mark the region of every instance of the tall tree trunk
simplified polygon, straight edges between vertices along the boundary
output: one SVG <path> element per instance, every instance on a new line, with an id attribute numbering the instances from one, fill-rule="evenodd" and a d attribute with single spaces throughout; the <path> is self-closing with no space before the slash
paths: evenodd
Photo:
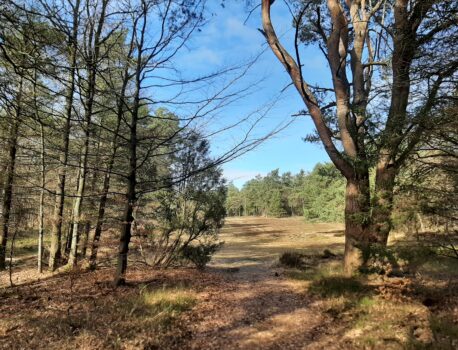
<path id="1" fill-rule="evenodd" d="M 118 249 L 117 269 L 115 275 L 114 284 L 117 286 L 125 284 L 125 274 L 127 269 L 129 245 L 131 237 L 131 231 L 133 220 L 134 222 L 133 212 L 136 201 L 136 189 L 137 157 L 137 132 L 138 114 L 140 102 L 139 94 L 140 80 L 140 70 L 138 70 L 136 80 L 137 86 L 137 90 L 135 94 L 132 112 L 132 118 L 130 128 L 129 153 L 129 170 L 127 178 L 127 184 L 126 201 L 120 238 Z M 138 67 L 140 64 L 140 58 L 139 56 Z"/>
<path id="2" fill-rule="evenodd" d="M 362 251 L 366 249 L 370 240 L 368 234 L 368 227 L 370 203 L 369 186 L 369 182 L 368 177 L 364 176 L 358 179 L 347 179 L 345 198 L 345 240 L 344 263 L 344 274 L 349 275 L 354 273 L 358 267 L 360 267 L 363 261 Z"/>
<path id="3" fill-rule="evenodd" d="M 81 168 L 79 172 L 78 183 L 78 189 L 73 208 L 73 215 L 72 213 L 73 221 L 72 228 L 70 233 L 71 241 L 69 258 L 68 263 L 69 266 L 74 266 L 77 262 L 77 251 L 79 234 L 82 203 L 85 189 L 87 169 L 87 163 L 89 143 L 89 134 L 86 130 L 85 136 L 85 140 L 83 148 L 83 152 L 81 162 Z M 89 127 L 88 121 L 85 126 Z"/>
<path id="4" fill-rule="evenodd" d="M 416 49 L 415 26 L 409 19 L 409 2 L 405 0 L 397 0 L 394 8 L 395 26 L 396 34 L 393 40 L 393 48 L 392 65 L 393 81 L 391 91 L 391 97 L 389 113 L 382 139 L 382 144 L 376 168 L 376 174 L 371 233 L 376 236 L 377 243 L 386 246 L 392 226 L 391 219 L 395 180 L 399 164 L 396 164 L 396 155 L 398 154 L 408 120 L 407 115 L 407 108 L 409 101 L 411 83 L 410 76 L 410 69 Z M 433 2 L 425 1 L 424 8 L 421 12 L 431 6 Z"/>
<path id="5" fill-rule="evenodd" d="M 131 58 L 134 46 L 136 50 L 135 63 L 136 61 L 133 100 L 131 111 L 131 121 L 129 127 L 130 135 L 128 144 L 129 158 L 129 166 L 127 178 L 127 183 L 126 200 L 122 226 L 120 234 L 120 239 L 118 248 L 117 267 L 114 278 L 114 284 L 117 286 L 125 284 L 125 274 L 127 269 L 129 244 L 130 242 L 132 225 L 134 220 L 133 213 L 136 204 L 137 166 L 137 128 L 140 106 L 140 95 L 142 80 L 143 69 L 145 68 L 143 60 L 143 48 L 145 37 L 147 21 L 148 7 L 143 2 L 142 9 L 142 22 L 139 33 L 132 35 L 131 43 L 128 58 Z M 123 91 L 125 91 L 129 80 L 128 69 L 123 82 Z M 133 32 L 136 32 L 139 21 L 134 22 Z M 122 109 L 126 101 L 120 99 Z"/>
<path id="6" fill-rule="evenodd" d="M 77 259 L 77 255 L 79 227 L 81 219 L 81 212 L 83 197 L 85 192 L 87 172 L 88 156 L 90 140 L 93 109 L 96 91 L 96 85 L 97 67 L 100 49 L 100 39 L 104 25 L 106 8 L 108 0 L 102 1 L 102 7 L 96 31 L 91 23 L 86 38 L 87 40 L 86 65 L 88 73 L 88 80 L 85 100 L 85 140 L 82 155 L 82 166 L 80 174 L 78 192 L 73 211 L 74 221 L 72 232 L 72 243 L 70 252 L 70 256 L 68 264 L 72 266 L 76 265 Z M 90 13 L 89 5 L 89 1 L 87 4 L 87 12 Z M 83 244 L 86 245 L 87 239 L 84 239 Z M 94 13 L 94 21 L 96 15 Z"/>
<path id="7" fill-rule="evenodd" d="M 45 156 L 44 133 L 44 127 L 42 122 L 40 125 L 41 147 L 41 184 L 39 204 L 39 217 L 38 240 L 38 258 L 37 256 L 38 264 L 38 272 L 42 273 L 43 268 L 42 267 L 43 249 L 44 227 L 44 194 L 46 182 L 45 173 L 46 169 L 45 164 Z"/>
<path id="8" fill-rule="evenodd" d="M 2 214 L 2 220 L 0 230 L 0 270 L 4 270 L 6 267 L 6 247 L 8 239 L 9 229 L 11 214 L 13 195 L 13 186 L 16 160 L 18 136 L 21 114 L 21 98 L 23 82 L 21 78 L 18 90 L 18 95 L 16 99 L 16 114 L 12 119 L 10 134 L 8 154 L 8 162 L 5 171 L 6 172 L 3 189 Z"/>
<path id="9" fill-rule="evenodd" d="M 128 189 L 126 197 L 126 203 L 123 217 L 123 221 L 118 249 L 118 253 L 117 266 L 114 283 L 117 286 L 125 284 L 125 274 L 127 269 L 129 245 L 131 237 L 131 231 L 133 220 L 133 213 L 135 202 L 136 197 L 135 190 L 135 174 L 131 172 L 128 181 Z"/>
<path id="10" fill-rule="evenodd" d="M 71 213 L 70 221 L 69 221 L 65 231 L 66 233 L 65 237 L 64 252 L 64 256 L 67 257 L 68 257 L 70 253 L 71 243 L 71 236 L 73 224 L 73 217 Z"/>
<path id="11" fill-rule="evenodd" d="M 95 269 L 96 267 L 98 248 L 103 226 L 106 205 L 110 184 L 110 178 L 113 164 L 107 166 L 107 171 L 104 177 L 104 180 L 102 192 L 99 203 L 97 219 L 95 228 L 92 235 L 90 235 L 88 239 L 90 243 L 89 264 L 89 269 Z"/>
<path id="12" fill-rule="evenodd" d="M 87 255 L 87 250 L 89 242 L 89 238 L 92 238 L 91 231 L 91 220 L 89 215 L 85 221 L 85 227 L 81 239 L 81 254 L 84 259 Z M 92 180 L 90 186 L 90 192 L 93 193 L 96 191 L 98 177 L 98 173 L 95 169 L 92 173 Z M 95 165 L 99 164 L 100 160 L 100 147 L 101 143 L 100 138 L 100 134 L 97 137 L 98 142 L 95 148 L 97 149 L 95 159 Z M 88 209 L 91 213 L 95 211 L 95 200 L 92 195 L 88 200 Z"/>
<path id="13" fill-rule="evenodd" d="M 35 115 L 35 120 L 39 123 L 40 131 L 40 172 L 41 177 L 39 203 L 39 208 L 38 219 L 39 223 L 38 230 L 37 263 L 37 268 L 39 273 L 43 273 L 43 260 L 43 251 L 44 229 L 44 203 L 46 180 L 45 146 L 45 139 L 44 122 L 40 119 L 38 103 L 37 80 L 38 82 L 37 73 L 37 62 L 34 62 L 36 66 L 34 70 L 33 83 L 33 99 Z"/>
<path id="14" fill-rule="evenodd" d="M 397 172 L 396 168 L 388 163 L 379 162 L 376 171 L 375 190 L 373 203 L 372 218 L 371 234 L 375 235 L 376 241 L 383 246 L 387 245 L 389 234 L 392 228 L 392 221 L 391 216 L 393 204 L 395 179 Z"/>
<path id="15" fill-rule="evenodd" d="M 75 80 L 77 57 L 77 44 L 80 0 L 76 0 L 73 10 L 73 25 L 71 37 L 69 39 L 69 47 L 70 51 L 69 60 L 69 81 L 66 93 L 65 122 L 62 135 L 62 142 L 63 148 L 60 157 L 60 167 L 58 171 L 56 196 L 56 200 L 53 217 L 53 224 L 51 234 L 51 243 L 49 261 L 49 270 L 54 271 L 57 267 L 58 262 L 61 258 L 61 246 L 62 234 L 63 214 L 65 198 L 66 175 L 68 159 L 69 145 L 69 141 L 73 103 L 75 88 Z"/>
<path id="16" fill-rule="evenodd" d="M 118 144 L 118 140 L 117 142 L 123 111 L 123 101 L 125 92 L 125 88 L 127 85 L 127 77 L 121 93 L 121 98 L 122 98 L 118 104 L 118 113 L 117 123 L 113 137 L 110 157 L 107 166 L 104 178 L 102 192 L 99 203 L 97 219 L 93 235 L 89 237 L 90 246 L 89 263 L 89 269 L 95 269 L 96 265 L 98 249 L 104 221 L 105 211 L 110 185 L 111 172 L 112 172 L 117 152 Z"/>

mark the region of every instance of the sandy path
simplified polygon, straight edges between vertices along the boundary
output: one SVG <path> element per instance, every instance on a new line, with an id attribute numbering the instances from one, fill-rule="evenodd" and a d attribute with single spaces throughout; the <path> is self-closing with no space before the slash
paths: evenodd
<path id="1" fill-rule="evenodd" d="M 327 224 L 307 225 L 299 218 L 295 221 L 288 220 L 289 226 L 285 226 L 286 221 L 279 219 L 254 219 L 229 219 L 221 238 L 226 241 L 224 248 L 216 255 L 211 265 L 211 270 L 221 278 L 221 283 L 213 288 L 208 289 L 201 295 L 202 301 L 195 310 L 196 319 L 191 320 L 193 338 L 188 347 L 194 349 L 284 349 L 333 348 L 320 342 L 319 338 L 327 335 L 326 329 L 331 319 L 320 310 L 319 303 L 311 299 L 307 294 L 303 284 L 283 277 L 281 268 L 274 266 L 279 254 L 286 250 L 297 250 L 315 244 L 316 249 L 321 249 L 320 245 L 338 244 L 342 238 L 334 235 L 341 227 Z M 329 232 L 318 243 L 314 232 Z"/>

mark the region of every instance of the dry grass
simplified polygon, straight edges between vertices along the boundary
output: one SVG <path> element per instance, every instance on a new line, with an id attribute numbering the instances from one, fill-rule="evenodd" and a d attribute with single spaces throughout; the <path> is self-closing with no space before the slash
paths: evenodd
<path id="1" fill-rule="evenodd" d="M 131 262 L 127 287 L 114 289 L 111 285 L 112 267 L 104 268 L 94 272 L 79 272 L 54 276 L 44 274 L 38 282 L 34 260 L 18 260 L 13 277 L 20 286 L 2 289 L 0 296 L 0 348 L 13 349 L 288 349 L 458 349 L 458 264 L 450 260 L 435 259 L 419 266 L 415 276 L 396 278 L 374 275 L 364 275 L 348 278 L 343 276 L 340 261 L 343 245 L 342 226 L 330 224 L 307 224 L 300 218 L 271 219 L 261 218 L 229 218 L 223 232 L 224 245 L 205 272 L 188 269 L 160 271 Z M 301 254 L 300 268 L 286 268 L 277 263 L 283 252 Z M 111 251 L 107 242 L 103 250 L 108 259 Z M 329 248 L 337 257 L 322 253 Z M 114 239 L 108 235 L 104 238 L 110 242 Z M 136 249 L 135 239 L 132 248 Z"/>

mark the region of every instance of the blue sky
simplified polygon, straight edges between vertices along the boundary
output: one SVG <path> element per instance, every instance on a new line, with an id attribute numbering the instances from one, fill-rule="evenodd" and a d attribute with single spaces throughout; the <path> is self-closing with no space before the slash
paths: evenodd
<path id="1" fill-rule="evenodd" d="M 245 82 L 252 80 L 263 79 L 256 88 L 256 92 L 221 111 L 218 117 L 221 123 L 229 123 L 250 113 L 269 103 L 278 97 L 281 90 L 285 88 L 291 81 L 281 65 L 270 51 L 266 49 L 265 40 L 257 29 L 261 27 L 260 18 L 260 8 L 253 12 L 248 22 L 244 24 L 248 12 L 243 1 L 227 1 L 224 9 L 217 0 L 211 2 L 210 10 L 213 14 L 209 19 L 209 23 L 199 32 L 195 34 L 185 50 L 181 53 L 178 65 L 183 69 L 202 73 L 247 60 L 265 49 L 265 51 L 245 78 Z M 281 172 L 297 172 L 301 169 L 311 170 L 316 163 L 329 160 L 321 145 L 306 143 L 301 139 L 315 130 L 309 117 L 305 116 L 295 118 L 291 116 L 304 108 L 299 96 L 293 88 L 289 87 L 282 93 L 280 98 L 259 125 L 256 131 L 257 135 L 267 133 L 280 124 L 291 123 L 288 127 L 255 149 L 223 166 L 225 177 L 240 187 L 245 182 L 258 174 L 263 175 L 274 169 L 279 168 Z M 305 79 L 310 83 L 329 86 L 329 74 L 321 53 L 317 48 L 306 48 L 302 53 Z M 293 32 L 291 28 L 291 17 L 282 2 L 276 2 L 272 12 L 273 21 L 278 34 L 287 48 L 291 49 L 290 45 Z M 243 134 L 245 129 L 240 128 L 212 139 L 213 152 L 217 154 L 231 147 L 231 142 L 235 142 Z"/>

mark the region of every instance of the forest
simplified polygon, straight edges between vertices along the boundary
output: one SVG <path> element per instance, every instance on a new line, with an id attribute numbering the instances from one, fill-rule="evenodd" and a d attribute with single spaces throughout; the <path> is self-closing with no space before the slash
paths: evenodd
<path id="1" fill-rule="evenodd" d="M 288 172 L 280 175 L 278 169 L 269 173 L 264 177 L 259 176 L 245 183 L 241 190 L 232 184 L 228 184 L 226 203 L 226 211 L 228 216 L 269 216 L 273 217 L 302 216 L 308 221 L 323 222 L 342 222 L 344 217 L 344 203 L 345 183 L 344 179 L 332 163 L 317 164 L 313 170 L 308 174 L 302 171 L 295 175 Z"/>
<path id="2" fill-rule="evenodd" d="M 458 2 L 443 0 L 1 0 L 0 13 L 0 348 L 11 349 L 329 349 L 456 349 L 458 345 L 458 54 Z M 294 174 L 261 149 L 281 136 L 282 148 L 293 144 L 291 129 L 300 129 L 303 143 L 317 146 L 326 157 L 307 169 L 307 154 L 297 153 L 295 164 L 304 162 L 303 170 Z M 269 168 L 237 187 L 227 175 L 234 161 L 242 162 L 249 153 L 269 158 Z M 237 40 L 215 29 L 216 22 L 237 33 Z M 243 37 L 249 43 L 243 51 L 233 45 Z M 285 116 L 280 106 L 301 106 Z M 328 77 L 316 77 L 317 61 Z M 204 47 L 193 46 L 208 31 Z"/>

